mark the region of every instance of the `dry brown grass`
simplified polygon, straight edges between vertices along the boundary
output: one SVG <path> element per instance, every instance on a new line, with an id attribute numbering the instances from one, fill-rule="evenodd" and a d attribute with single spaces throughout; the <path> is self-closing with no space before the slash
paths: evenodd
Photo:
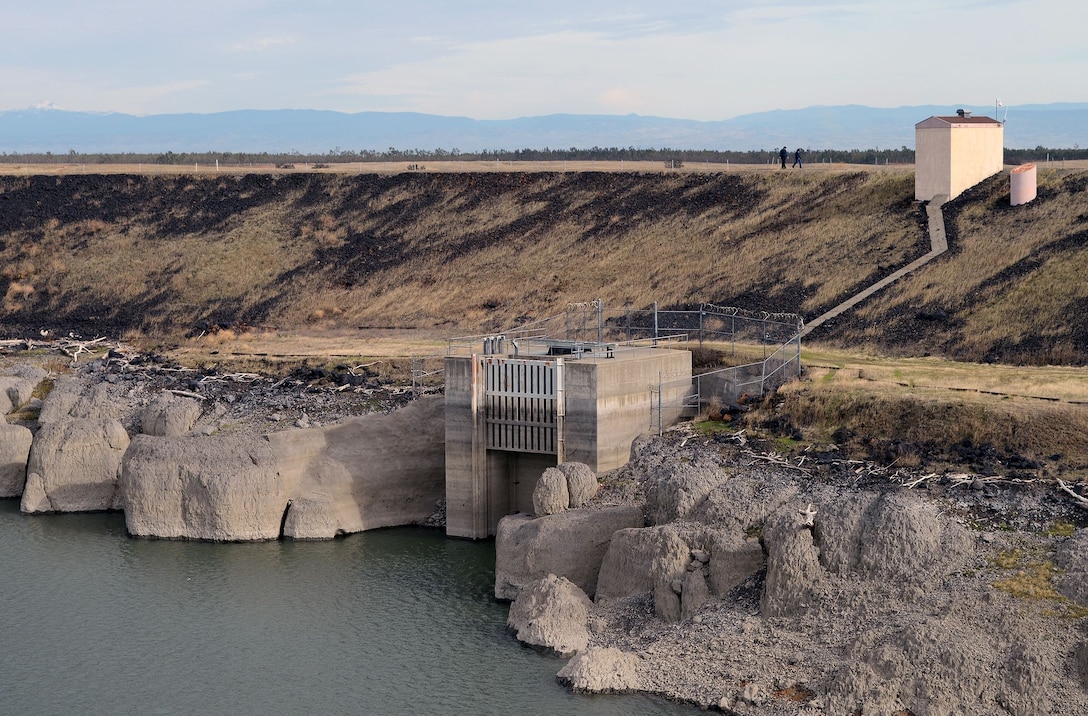
<path id="1" fill-rule="evenodd" d="M 779 390 L 770 409 L 777 415 L 786 415 L 813 442 L 833 442 L 845 434 L 858 450 L 873 440 L 899 446 L 894 463 L 901 468 L 919 466 L 928 447 L 959 444 L 988 445 L 1003 453 L 1021 455 L 1080 477 L 1088 471 L 1088 446 L 1083 439 L 1088 430 L 1088 368 L 1019 368 L 997 365 L 971 365 L 936 359 L 898 359 L 820 351 L 804 351 L 802 360 L 807 369 L 804 379 L 788 384 Z"/>
<path id="2" fill-rule="evenodd" d="M 920 208 L 913 203 L 913 168 L 808 167 L 802 172 L 759 166 L 690 166 L 678 171 L 631 165 L 471 166 L 453 162 L 407 173 L 404 165 L 336 167 L 318 172 L 270 170 L 264 185 L 231 171 L 194 174 L 190 168 L 170 168 L 171 175 L 152 175 L 150 195 L 169 199 L 152 212 L 146 197 L 115 214 L 95 209 L 140 189 L 138 177 L 65 183 L 83 168 L 55 165 L 39 221 L 8 231 L 0 255 L 5 322 L 47 327 L 56 316 L 93 316 L 114 331 L 175 336 L 198 332 L 215 323 L 255 325 L 284 332 L 304 329 L 355 343 L 361 327 L 414 329 L 439 337 L 494 330 L 559 312 L 569 302 L 600 297 L 609 307 L 688 306 L 706 302 L 813 315 L 928 248 Z M 869 301 L 832 330 L 812 337 L 829 344 L 874 346 L 886 354 L 928 352 L 977 360 L 996 350 L 999 357 L 1024 355 L 1034 363 L 1084 360 L 1088 325 L 1081 306 L 1088 305 L 1088 251 L 1075 241 L 1083 225 L 1083 172 L 1042 168 L 1039 201 L 1014 210 L 1003 206 L 1005 178 L 994 179 L 949 209 L 955 246 L 950 254 Z M 889 367 L 877 359 L 864 368 L 867 382 L 911 382 L 893 373 L 909 370 L 915 388 L 964 388 L 1034 396 L 1036 372 L 1008 371 L 979 379 L 973 367 L 943 368 L 928 377 L 926 362 Z M 1077 377 L 1046 373 L 1050 398 L 1084 399 Z M 914 315 L 927 306 L 943 308 L 951 318 L 942 322 L 919 322 Z M 29 180 L 16 174 L 0 182 L 14 197 Z M 217 203 L 225 193 L 239 206 L 217 215 Z M 49 213 L 71 191 L 70 210 Z"/>
<path id="3" fill-rule="evenodd" d="M 1084 173 L 1050 168 L 1039 172 L 1039 198 L 1021 207 L 1009 207 L 1008 175 L 993 177 L 946 207 L 951 252 L 862 305 L 834 339 L 839 346 L 850 340 L 885 346 L 907 345 L 910 351 L 939 353 L 973 361 L 989 359 L 1040 365 L 1088 361 L 1085 345 L 1088 327 L 1083 308 L 1088 302 L 1088 284 L 1082 280 L 1088 267 L 1088 242 L 1084 227 Z M 943 320 L 918 320 L 917 315 L 939 309 L 948 316 Z"/>

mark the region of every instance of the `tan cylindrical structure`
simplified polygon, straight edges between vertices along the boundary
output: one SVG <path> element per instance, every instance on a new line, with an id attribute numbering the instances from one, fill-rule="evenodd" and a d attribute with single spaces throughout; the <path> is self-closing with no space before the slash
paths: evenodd
<path id="1" fill-rule="evenodd" d="M 1010 191 L 1010 202 L 1012 206 L 1016 206 L 1027 203 L 1035 199 L 1037 195 L 1037 172 L 1035 164 L 1031 163 L 1014 168 L 1010 173 L 1011 184 Z"/>

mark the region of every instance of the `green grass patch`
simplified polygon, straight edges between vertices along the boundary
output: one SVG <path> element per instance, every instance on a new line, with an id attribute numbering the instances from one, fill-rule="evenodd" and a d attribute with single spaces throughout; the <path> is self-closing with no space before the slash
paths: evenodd
<path id="1" fill-rule="evenodd" d="M 1014 549 L 1000 553 L 992 561 L 992 566 L 1006 573 L 991 583 L 994 588 L 1009 594 L 1015 598 L 1033 602 L 1046 602 L 1052 604 L 1060 615 L 1075 619 L 1088 617 L 1088 607 L 1082 607 L 1058 592 L 1054 584 L 1054 578 L 1061 573 L 1050 558 L 1033 551 Z"/>

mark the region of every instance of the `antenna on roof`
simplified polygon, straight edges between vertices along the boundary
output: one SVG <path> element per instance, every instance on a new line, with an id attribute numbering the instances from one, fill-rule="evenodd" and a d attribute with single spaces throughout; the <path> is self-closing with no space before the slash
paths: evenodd
<path id="1" fill-rule="evenodd" d="M 995 120 L 1000 111 L 998 111 L 1003 105 L 1002 99 L 996 99 L 995 102 Z M 1007 121 L 1008 108 L 1006 108 L 1004 113 L 1004 117 L 1000 120 L 1003 125 Z"/>

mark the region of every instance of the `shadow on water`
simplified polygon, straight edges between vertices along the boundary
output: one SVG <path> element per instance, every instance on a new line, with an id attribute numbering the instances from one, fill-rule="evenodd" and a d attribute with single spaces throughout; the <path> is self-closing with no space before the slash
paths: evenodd
<path id="1" fill-rule="evenodd" d="M 334 541 L 225 544 L 129 539 L 120 513 L 25 516 L 19 513 L 17 500 L 0 500 L 0 645 L 0 699 L 12 713 L 255 714 L 319 713 L 506 714 L 519 710 L 573 714 L 693 714 L 696 708 L 647 697 L 573 695 L 554 682 L 563 661 L 519 645 L 505 630 L 506 605 L 493 600 L 493 544 L 446 539 L 440 531 L 402 528 L 365 533 Z"/>

